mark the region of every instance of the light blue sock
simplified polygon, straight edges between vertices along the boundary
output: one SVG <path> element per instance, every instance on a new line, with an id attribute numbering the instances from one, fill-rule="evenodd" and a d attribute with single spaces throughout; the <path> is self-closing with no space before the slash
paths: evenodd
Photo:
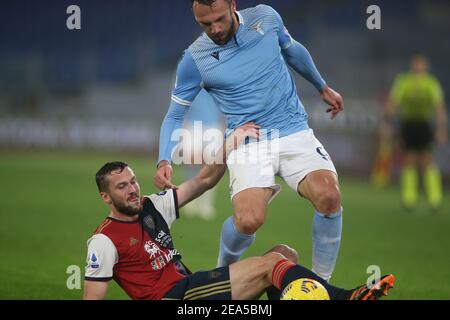
<path id="1" fill-rule="evenodd" d="M 337 212 L 327 216 L 324 214 L 315 211 L 314 215 L 312 235 L 313 241 L 313 252 L 312 263 L 313 265 L 312 270 L 326 281 L 330 279 L 335 266 L 339 250 L 342 230 L 342 208 Z"/>
<path id="2" fill-rule="evenodd" d="M 233 221 L 233 217 L 229 217 L 223 224 L 222 228 L 219 255 L 217 263 L 217 267 L 225 266 L 235 262 L 239 260 L 241 256 L 252 243 L 255 239 L 255 234 L 249 235 L 243 234 L 238 231 L 234 225 Z"/>

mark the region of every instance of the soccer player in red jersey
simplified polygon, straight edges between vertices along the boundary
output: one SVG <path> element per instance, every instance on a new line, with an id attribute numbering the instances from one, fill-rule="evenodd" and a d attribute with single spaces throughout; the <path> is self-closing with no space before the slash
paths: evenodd
<path id="1" fill-rule="evenodd" d="M 278 245 L 262 256 L 249 258 L 214 270 L 191 273 L 181 260 L 181 255 L 175 247 L 170 232 L 171 225 L 179 216 L 178 209 L 217 184 L 226 170 L 226 165 L 218 161 L 214 164 L 205 165 L 197 176 L 185 182 L 175 189 L 167 190 L 157 194 L 141 197 L 139 184 L 133 170 L 124 162 L 111 162 L 104 165 L 96 174 L 96 180 L 102 200 L 110 206 L 110 214 L 95 231 L 93 236 L 88 241 L 88 250 L 84 289 L 84 299 L 103 299 L 106 295 L 109 281 L 113 278 L 132 299 L 183 299 L 202 300 L 257 299 L 266 289 L 270 298 L 278 298 L 282 290 L 296 279 L 305 278 L 313 279 L 321 283 L 327 290 L 331 299 L 350 299 L 367 300 L 376 299 L 383 295 L 393 286 L 394 277 L 390 275 L 382 277 L 371 286 L 365 285 L 349 290 L 334 287 L 311 271 L 297 264 L 297 253 L 286 245 Z M 259 127 L 251 123 L 238 128 L 227 140 L 218 155 L 226 158 L 226 151 L 235 148 L 248 136 L 257 137 Z"/>

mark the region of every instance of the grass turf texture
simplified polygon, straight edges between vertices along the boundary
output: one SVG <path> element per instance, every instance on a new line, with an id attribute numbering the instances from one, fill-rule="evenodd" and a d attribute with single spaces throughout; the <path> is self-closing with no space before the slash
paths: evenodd
<path id="1" fill-rule="evenodd" d="M 83 276 L 86 253 L 86 241 L 108 213 L 108 209 L 99 198 L 94 180 L 94 173 L 107 161 L 121 160 L 130 164 L 137 174 L 143 194 L 155 192 L 152 182 L 155 166 L 152 160 L 144 157 L 120 154 L 47 152 L 42 151 L 8 151 L 2 150 L 0 160 L 3 175 L 0 184 L 1 203 L 0 226 L 0 299 L 80 299 L 83 290 L 70 290 L 66 288 L 67 266 L 78 265 Z M 366 272 L 369 265 L 379 265 L 382 273 L 394 273 L 397 278 L 396 288 L 390 292 L 390 299 L 450 299 L 450 286 L 446 280 L 450 278 L 450 256 L 447 251 L 450 240 L 450 197 L 446 197 L 444 205 L 439 213 L 429 212 L 423 197 L 420 206 L 413 212 L 404 212 L 399 203 L 399 188 L 390 186 L 384 189 L 376 189 L 364 181 L 340 177 L 344 208 L 344 228 L 339 259 L 331 282 L 339 286 L 352 287 L 364 283 L 369 276 Z M 285 243 L 299 250 L 302 265 L 311 267 L 311 240 L 312 206 L 282 183 L 283 191 L 269 206 L 266 223 L 258 232 L 256 241 L 244 256 L 259 255 L 277 243 Z M 217 187 L 216 202 L 218 216 L 212 223 L 193 218 L 182 218 L 174 224 L 172 232 L 176 246 L 184 256 L 184 261 L 194 271 L 212 269 L 215 265 L 222 221 L 232 212 L 228 191 L 228 178 L 226 175 Z M 127 295 L 112 281 L 107 299 L 127 299 Z M 182 170 L 176 168 L 174 181 L 179 182 L 184 179 Z"/>

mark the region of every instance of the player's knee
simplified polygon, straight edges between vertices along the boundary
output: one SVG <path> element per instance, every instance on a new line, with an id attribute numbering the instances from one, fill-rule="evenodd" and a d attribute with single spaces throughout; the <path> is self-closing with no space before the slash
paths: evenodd
<path id="1" fill-rule="evenodd" d="M 238 231 L 244 234 L 251 235 L 249 234 L 254 234 L 264 223 L 264 214 L 259 214 L 255 212 L 251 212 L 250 214 L 243 215 L 239 215 L 234 219 L 235 225 Z"/>
<path id="2" fill-rule="evenodd" d="M 298 263 L 299 259 L 299 257 L 298 252 L 294 249 L 286 245 L 282 244 L 278 244 L 266 253 L 270 253 L 273 252 L 281 254 L 287 259 L 294 263 Z"/>
<path id="3" fill-rule="evenodd" d="M 315 204 L 316 209 L 320 212 L 326 215 L 328 214 L 332 214 L 336 212 L 340 209 L 341 205 L 341 195 L 338 187 L 334 185 L 327 188 L 323 189 L 321 193 L 317 196 L 317 200 Z"/>

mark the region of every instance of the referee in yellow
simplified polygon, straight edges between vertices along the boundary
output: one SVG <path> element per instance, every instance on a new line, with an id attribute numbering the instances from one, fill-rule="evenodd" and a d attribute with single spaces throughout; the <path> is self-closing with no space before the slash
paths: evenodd
<path id="1" fill-rule="evenodd" d="M 419 55 L 414 55 L 411 60 L 410 72 L 398 75 L 395 79 L 385 111 L 386 128 L 391 132 L 391 123 L 395 116 L 399 116 L 404 160 L 401 176 L 402 200 L 405 207 L 411 209 L 415 207 L 418 199 L 418 188 L 419 182 L 418 165 L 420 165 L 424 186 L 429 204 L 434 209 L 438 209 L 442 202 L 442 184 L 440 172 L 433 158 L 432 148 L 434 140 L 439 144 L 445 144 L 447 140 L 447 116 L 442 89 L 438 80 L 428 72 L 429 65 L 426 57 Z"/>

